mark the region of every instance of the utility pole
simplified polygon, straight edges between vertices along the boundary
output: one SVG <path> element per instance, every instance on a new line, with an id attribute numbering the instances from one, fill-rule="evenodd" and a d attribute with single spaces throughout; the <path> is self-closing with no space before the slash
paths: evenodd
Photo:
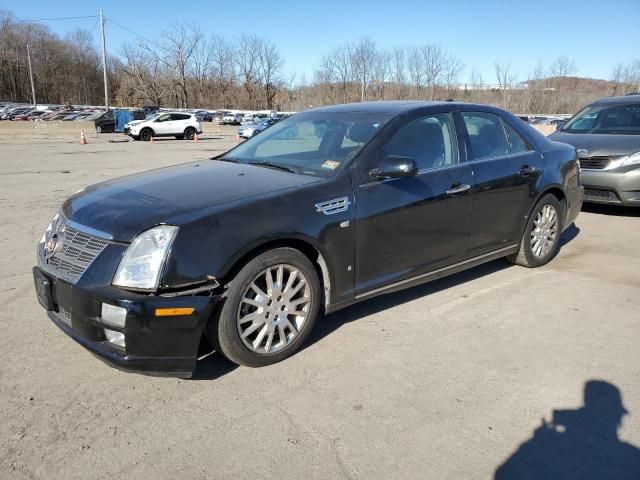
<path id="1" fill-rule="evenodd" d="M 108 112 L 109 109 L 108 89 L 107 76 L 106 51 L 105 40 L 105 35 L 104 24 L 105 22 L 102 9 L 99 12 L 99 17 L 101 28 L 101 35 L 102 55 L 103 71 L 104 87 L 105 107 Z"/>
<path id="2" fill-rule="evenodd" d="M 27 50 L 28 63 L 30 79 L 32 94 L 33 106 L 36 107 L 36 97 L 34 83 L 31 59 L 29 46 L 28 42 L 26 46 Z"/>

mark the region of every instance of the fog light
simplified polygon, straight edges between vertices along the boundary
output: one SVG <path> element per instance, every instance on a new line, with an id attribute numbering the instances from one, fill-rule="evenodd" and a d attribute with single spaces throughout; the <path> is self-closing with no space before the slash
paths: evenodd
<path id="1" fill-rule="evenodd" d="M 101 318 L 102 323 L 120 328 L 124 328 L 126 319 L 127 312 L 128 311 L 124 308 L 104 303 L 102 303 Z"/>
<path id="2" fill-rule="evenodd" d="M 104 331 L 106 337 L 109 342 L 113 344 L 125 348 L 125 338 L 124 333 L 119 332 L 111 330 L 105 328 Z"/>

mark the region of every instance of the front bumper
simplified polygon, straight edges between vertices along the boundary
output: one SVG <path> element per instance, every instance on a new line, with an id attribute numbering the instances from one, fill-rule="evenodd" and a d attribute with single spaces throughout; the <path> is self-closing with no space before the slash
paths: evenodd
<path id="1" fill-rule="evenodd" d="M 581 177 L 585 190 L 585 202 L 631 206 L 640 206 L 640 167 L 636 166 L 632 166 L 611 170 L 589 170 L 583 169 Z"/>
<path id="2" fill-rule="evenodd" d="M 120 369 L 153 375 L 191 377 L 196 365 L 198 348 L 205 326 L 219 300 L 219 295 L 189 295 L 168 297 L 133 293 L 112 286 L 74 285 L 52 276 L 38 267 L 33 267 L 37 291 L 42 288 L 48 288 L 50 296 L 48 315 L 53 322 L 65 333 L 107 363 Z M 125 328 L 117 328 L 103 323 L 101 319 L 102 302 L 127 309 Z M 155 312 L 156 308 L 177 308 L 194 307 L 192 315 L 156 317 Z M 125 348 L 109 343 L 104 333 L 104 328 L 125 333 Z M 42 276 L 49 284 L 42 287 Z M 47 308 L 43 301 L 38 293 L 39 301 Z"/>

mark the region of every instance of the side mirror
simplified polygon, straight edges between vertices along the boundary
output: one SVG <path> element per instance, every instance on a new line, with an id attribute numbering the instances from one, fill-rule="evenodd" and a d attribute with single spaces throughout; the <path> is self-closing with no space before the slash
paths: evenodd
<path id="1" fill-rule="evenodd" d="M 390 178 L 397 178 L 415 176 L 418 171 L 416 161 L 411 158 L 391 155 L 384 158 L 380 164 L 379 168 L 375 169 L 370 172 L 371 177 L 375 180 L 382 180 Z"/>
<path id="2" fill-rule="evenodd" d="M 556 131 L 559 131 L 567 122 L 568 121 L 564 120 L 556 123 Z"/>

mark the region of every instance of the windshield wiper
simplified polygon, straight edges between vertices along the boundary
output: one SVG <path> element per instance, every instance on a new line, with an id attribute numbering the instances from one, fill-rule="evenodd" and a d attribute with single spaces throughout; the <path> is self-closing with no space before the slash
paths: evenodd
<path id="1" fill-rule="evenodd" d="M 225 162 L 236 163 L 240 163 L 239 159 L 226 157 L 214 157 L 213 160 L 221 161 Z"/>
<path id="2" fill-rule="evenodd" d="M 280 170 L 285 171 L 296 174 L 298 173 L 297 170 L 292 167 L 266 161 L 255 161 L 253 162 L 249 162 L 250 165 L 261 166 Z"/>

